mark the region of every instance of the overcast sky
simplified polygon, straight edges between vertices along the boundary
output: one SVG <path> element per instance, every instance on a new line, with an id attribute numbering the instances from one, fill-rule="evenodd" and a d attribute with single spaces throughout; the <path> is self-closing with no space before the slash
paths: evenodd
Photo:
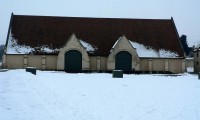
<path id="1" fill-rule="evenodd" d="M 200 0 L 0 0 L 0 44 L 5 44 L 8 29 L 10 18 L 12 12 L 17 15 L 34 15 L 57 16 L 62 16 L 85 17 L 98 17 L 121 18 L 138 18 L 159 19 L 169 19 L 173 17 L 180 37 L 183 34 L 187 35 L 188 42 L 190 46 L 195 44 L 200 43 Z"/>

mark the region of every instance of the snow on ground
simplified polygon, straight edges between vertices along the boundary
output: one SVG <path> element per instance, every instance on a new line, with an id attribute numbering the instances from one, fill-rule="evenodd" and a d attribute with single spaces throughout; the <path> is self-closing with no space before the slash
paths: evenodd
<path id="1" fill-rule="evenodd" d="M 128 75 L 124 75 L 124 78 L 112 78 L 112 74 L 99 73 L 87 74 L 71 74 L 63 72 L 47 71 L 37 71 L 37 76 L 26 72 L 22 69 L 20 70 L 12 70 L 5 72 L 0 72 L 0 120 L 200 120 L 200 81 L 196 75 L 187 74 L 187 73 L 169 76 L 170 75 L 136 75 L 132 74 Z"/>
<path id="2" fill-rule="evenodd" d="M 194 72 L 194 68 L 192 67 L 187 67 L 187 72 Z"/>

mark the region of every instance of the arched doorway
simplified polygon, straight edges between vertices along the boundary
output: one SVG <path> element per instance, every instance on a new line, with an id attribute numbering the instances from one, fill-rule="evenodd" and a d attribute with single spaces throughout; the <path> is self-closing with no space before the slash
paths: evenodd
<path id="1" fill-rule="evenodd" d="M 80 72 L 82 69 L 82 55 L 79 51 L 75 50 L 69 50 L 71 51 L 67 51 L 65 54 L 65 69 L 64 67 L 65 71 L 72 72 Z"/>
<path id="2" fill-rule="evenodd" d="M 124 51 L 120 51 L 122 52 L 117 53 L 115 57 L 115 68 L 116 70 L 131 71 L 132 69 L 132 55 L 128 52 Z"/>

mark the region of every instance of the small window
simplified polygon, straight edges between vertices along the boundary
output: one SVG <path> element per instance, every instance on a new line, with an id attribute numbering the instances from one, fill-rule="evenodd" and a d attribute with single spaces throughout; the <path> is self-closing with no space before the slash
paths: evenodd
<path id="1" fill-rule="evenodd" d="M 197 65 L 199 65 L 199 62 L 197 60 Z"/>
<path id="2" fill-rule="evenodd" d="M 198 50 L 197 52 L 197 59 L 198 57 Z"/>

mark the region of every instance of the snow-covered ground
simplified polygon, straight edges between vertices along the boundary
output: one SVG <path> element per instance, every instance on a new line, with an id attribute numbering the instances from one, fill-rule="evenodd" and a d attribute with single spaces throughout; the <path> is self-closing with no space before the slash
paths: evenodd
<path id="1" fill-rule="evenodd" d="M 197 76 L 185 73 L 176 76 L 158 75 L 136 75 L 132 74 L 128 75 L 124 75 L 124 79 L 118 78 L 112 78 L 112 74 L 99 73 L 87 74 L 70 74 L 62 72 L 48 71 L 37 71 L 37 76 L 27 72 L 23 69 L 21 70 L 12 70 L 5 72 L 0 72 L 0 120 L 200 120 L 200 81 Z"/>
<path id="2" fill-rule="evenodd" d="M 194 68 L 192 67 L 187 67 L 187 72 L 194 72 Z"/>

